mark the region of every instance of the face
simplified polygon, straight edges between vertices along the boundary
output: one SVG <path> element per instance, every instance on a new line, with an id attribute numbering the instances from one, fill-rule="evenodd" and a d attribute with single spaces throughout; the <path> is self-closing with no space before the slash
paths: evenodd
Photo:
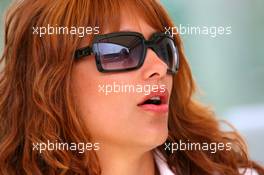
<path id="1" fill-rule="evenodd" d="M 72 90 L 79 114 L 85 121 L 94 142 L 99 142 L 100 145 L 107 144 L 151 149 L 161 144 L 166 140 L 168 132 L 167 124 L 168 120 L 168 113 L 167 109 L 169 99 L 166 100 L 166 94 L 169 98 L 172 87 L 172 75 L 167 74 L 167 65 L 150 49 L 148 49 L 144 63 L 142 67 L 136 70 L 116 73 L 102 73 L 97 70 L 94 56 L 89 56 L 74 64 L 72 72 Z M 144 21 L 140 17 L 136 18 L 134 16 L 124 15 L 122 17 L 120 31 L 132 31 L 142 33 L 147 40 L 151 35 L 157 31 L 150 26 Z M 147 87 L 154 87 L 155 92 L 159 91 L 168 93 L 152 93 L 153 96 L 160 96 L 165 104 L 159 105 L 148 104 L 140 105 L 152 96 L 145 95 L 149 93 L 143 89 Z M 106 92 L 106 85 L 109 91 L 112 84 L 112 88 L 114 88 L 114 84 L 120 87 L 127 85 L 137 87 L 135 91 L 118 92 L 117 88 L 115 92 Z M 80 47 L 87 45 L 87 39 L 84 39 Z M 105 33 L 111 32 L 107 30 Z M 156 89 L 158 86 L 160 89 Z"/>

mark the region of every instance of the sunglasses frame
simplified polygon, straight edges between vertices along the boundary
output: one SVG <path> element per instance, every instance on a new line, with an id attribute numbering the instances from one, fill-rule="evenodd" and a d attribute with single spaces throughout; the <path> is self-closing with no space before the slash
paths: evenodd
<path id="1" fill-rule="evenodd" d="M 171 40 L 172 40 L 175 46 L 177 59 L 176 62 L 176 66 L 175 71 L 168 69 L 167 68 L 168 73 L 175 74 L 176 74 L 179 68 L 179 55 L 177 46 L 173 38 L 170 34 L 167 34 L 160 32 L 153 33 L 149 40 L 146 40 L 142 33 L 135 32 L 114 32 L 114 33 L 95 35 L 92 41 L 91 45 L 81 48 L 76 50 L 74 55 L 75 59 L 79 59 L 93 54 L 95 55 L 96 65 L 99 72 L 121 72 L 135 70 L 140 68 L 143 64 L 145 60 L 148 47 L 149 48 L 151 49 L 157 54 L 156 50 L 158 50 L 158 45 L 157 47 L 156 41 L 162 37 L 162 38 L 166 37 Z M 135 36 L 140 38 L 142 42 L 143 50 L 143 51 L 140 56 L 141 56 L 138 64 L 134 67 L 121 69 L 111 70 L 104 69 L 101 64 L 100 55 L 99 55 L 95 52 L 93 48 L 95 43 L 100 43 L 101 40 L 106 39 L 112 38 L 119 36 Z M 160 59 L 163 61 L 161 57 Z"/>

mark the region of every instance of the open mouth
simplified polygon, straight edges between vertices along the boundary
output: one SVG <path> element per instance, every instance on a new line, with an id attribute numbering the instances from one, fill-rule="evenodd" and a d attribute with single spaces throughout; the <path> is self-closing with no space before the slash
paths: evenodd
<path id="1" fill-rule="evenodd" d="M 138 105 L 140 107 L 146 110 L 156 112 L 168 112 L 168 92 L 166 91 L 164 92 L 153 92 L 145 97 Z"/>
<path id="2" fill-rule="evenodd" d="M 138 104 L 140 107 L 140 105 L 144 105 L 148 104 L 157 105 L 166 104 L 166 98 L 163 96 L 154 96 L 152 97 L 151 97 L 143 101 L 143 102 Z"/>
<path id="3" fill-rule="evenodd" d="M 160 105 L 162 103 L 160 97 L 153 97 L 149 99 L 144 102 L 143 104 L 149 104 Z"/>

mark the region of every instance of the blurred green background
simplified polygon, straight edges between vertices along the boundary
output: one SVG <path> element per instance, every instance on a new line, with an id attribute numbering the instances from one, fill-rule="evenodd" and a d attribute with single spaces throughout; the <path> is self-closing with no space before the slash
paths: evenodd
<path id="1" fill-rule="evenodd" d="M 201 1 L 181 0 L 160 0 L 165 7 L 174 21 L 175 25 L 181 24 L 185 26 L 222 26 L 224 27 L 231 26 L 232 34 L 219 36 L 214 38 L 209 35 L 182 35 L 185 51 L 190 63 L 194 77 L 202 94 L 196 97 L 213 107 L 218 117 L 229 121 L 236 126 L 246 139 L 249 145 L 249 148 L 252 158 L 260 162 L 264 163 L 264 153 L 262 149 L 264 141 L 264 57 L 263 51 L 264 49 L 264 0 L 205 0 Z M 1 18 L 0 25 L 1 32 L 0 37 L 1 42 L 0 45 L 1 54 L 3 49 L 3 14 L 10 1 L 6 0 L 0 0 L 0 14 Z"/>
<path id="2" fill-rule="evenodd" d="M 208 35 L 182 35 L 185 51 L 188 58 L 196 81 L 202 93 L 197 97 L 213 108 L 219 118 L 227 120 L 231 123 L 239 130 L 246 140 L 248 144 L 251 157 L 256 160 L 264 164 L 264 155 L 263 151 L 264 141 L 264 49 L 264 0 L 205 0 L 201 1 L 181 0 L 160 0 L 165 6 L 176 25 L 181 24 L 185 26 L 232 26 L 232 35 L 224 35 L 213 38 Z"/>

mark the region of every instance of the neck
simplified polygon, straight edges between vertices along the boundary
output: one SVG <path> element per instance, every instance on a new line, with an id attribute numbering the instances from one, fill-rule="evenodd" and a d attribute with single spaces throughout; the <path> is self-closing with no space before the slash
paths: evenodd
<path id="1" fill-rule="evenodd" d="M 97 153 L 102 171 L 102 175 L 125 175 L 123 174 L 130 175 L 155 175 L 155 166 L 154 157 L 151 151 L 144 152 L 136 150 L 134 150 L 130 148 L 120 148 L 112 146 L 112 147 L 108 146 L 104 146 L 104 147 L 97 152 Z"/>

